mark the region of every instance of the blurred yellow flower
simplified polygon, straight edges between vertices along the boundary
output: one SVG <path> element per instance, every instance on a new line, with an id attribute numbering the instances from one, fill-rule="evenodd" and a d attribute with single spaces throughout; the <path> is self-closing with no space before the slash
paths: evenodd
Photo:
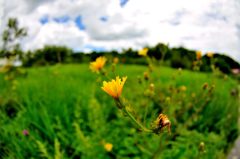
<path id="1" fill-rule="evenodd" d="M 98 57 L 95 61 L 90 63 L 90 69 L 94 72 L 99 72 L 104 66 L 107 60 L 106 58 L 101 56 L 102 57 Z"/>
<path id="2" fill-rule="evenodd" d="M 166 97 L 165 101 L 168 103 L 172 100 L 171 99 L 170 97 Z"/>
<path id="3" fill-rule="evenodd" d="M 195 98 L 197 96 L 195 95 L 197 94 L 193 93 L 191 94 L 192 98 Z"/>
<path id="4" fill-rule="evenodd" d="M 186 91 L 187 89 L 187 87 L 183 85 L 183 86 L 180 87 L 181 92 L 182 91 Z"/>
<path id="5" fill-rule="evenodd" d="M 202 56 L 202 52 L 200 51 L 196 51 L 196 59 L 199 60 L 200 60 Z"/>
<path id="6" fill-rule="evenodd" d="M 118 77 L 120 76 L 117 76 L 115 81 L 113 78 L 113 80 L 108 82 L 104 81 L 103 83 L 103 87 L 102 88 L 104 91 L 115 99 L 118 99 L 120 96 L 121 95 L 123 86 L 127 78 L 128 77 L 124 77 L 121 79 Z"/>
<path id="7" fill-rule="evenodd" d="M 143 48 L 143 49 L 138 51 L 138 55 L 143 56 L 147 56 L 148 50 L 148 48 Z"/>
<path id="8" fill-rule="evenodd" d="M 214 54 L 213 52 L 207 52 L 206 56 L 207 54 L 207 57 L 212 58 Z"/>
<path id="9" fill-rule="evenodd" d="M 155 86 L 152 82 L 149 87 L 150 91 L 154 91 Z"/>
<path id="10" fill-rule="evenodd" d="M 110 143 L 105 143 L 104 145 L 104 149 L 108 152 L 112 151 L 113 145 Z"/>
<path id="11" fill-rule="evenodd" d="M 115 57 L 113 60 L 113 63 L 116 64 L 119 62 L 119 58 Z"/>

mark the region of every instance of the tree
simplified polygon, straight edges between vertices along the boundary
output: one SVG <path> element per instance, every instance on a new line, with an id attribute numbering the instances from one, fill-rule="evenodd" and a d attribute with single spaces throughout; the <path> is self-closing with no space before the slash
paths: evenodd
<path id="1" fill-rule="evenodd" d="M 24 28 L 19 27 L 19 24 L 17 19 L 15 18 L 10 18 L 8 21 L 6 28 L 3 32 L 2 37 L 3 44 L 1 53 L 0 54 L 2 57 L 6 57 L 9 63 L 13 62 L 17 58 L 22 58 L 23 54 L 20 47 L 20 39 L 21 39 L 26 36 L 27 36 L 27 29 L 23 27 Z"/>

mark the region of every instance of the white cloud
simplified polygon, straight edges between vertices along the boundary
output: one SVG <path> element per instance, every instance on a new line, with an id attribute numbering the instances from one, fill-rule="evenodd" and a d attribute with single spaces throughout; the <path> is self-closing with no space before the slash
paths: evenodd
<path id="1" fill-rule="evenodd" d="M 32 49 L 41 48 L 45 45 L 64 45 L 76 49 L 81 48 L 82 45 L 88 41 L 88 37 L 85 33 L 80 31 L 73 22 L 66 24 L 59 25 L 58 23 L 50 22 L 40 27 L 37 28 L 39 29 L 34 30 L 34 34 L 35 36 L 31 38 L 28 38 L 26 42 L 25 40 L 25 45 L 26 49 Z"/>
<path id="2" fill-rule="evenodd" d="M 115 49 L 131 47 L 137 49 L 147 45 L 154 45 L 159 42 L 169 43 L 172 46 L 178 46 L 182 45 L 189 48 L 206 51 L 224 52 L 240 61 L 240 16 L 239 12 L 240 8 L 240 1 L 236 0 L 204 0 L 198 1 L 180 0 L 129 0 L 127 4 L 122 8 L 119 0 L 101 0 L 97 1 L 91 0 L 53 0 L 49 1 L 21 0 L 13 0 L 9 1 L 5 1 L 4 12 L 4 21 L 11 16 L 18 17 L 22 26 L 27 26 L 29 30 L 29 35 L 27 39 L 23 41 L 23 48 L 28 49 L 33 49 L 41 47 L 46 44 L 58 44 L 65 45 L 78 50 L 89 44 L 99 47 L 104 47 L 107 49 Z M 81 14 L 83 22 L 86 27 L 85 31 L 80 31 L 74 23 L 74 19 Z M 71 18 L 67 23 L 61 24 L 55 23 L 52 18 L 64 16 L 66 15 Z M 39 23 L 39 19 L 47 14 L 50 20 L 48 24 L 43 25 Z M 103 16 L 107 16 L 107 21 L 103 22 L 98 19 Z"/>

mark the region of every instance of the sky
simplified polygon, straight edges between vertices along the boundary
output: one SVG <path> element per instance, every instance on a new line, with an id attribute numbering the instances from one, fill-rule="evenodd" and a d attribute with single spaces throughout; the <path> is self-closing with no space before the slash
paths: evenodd
<path id="1" fill-rule="evenodd" d="M 0 0 L 0 32 L 3 30 L 8 18 L 13 17 L 18 18 L 20 26 L 25 26 L 28 30 L 28 36 L 21 41 L 21 45 L 24 50 L 32 50 L 44 47 L 44 45 L 64 45 L 71 48 L 76 51 L 92 52 L 91 51 L 117 50 L 120 51 L 124 48 L 140 49 L 146 46 L 153 46 L 160 42 L 171 45 L 169 47 L 177 47 L 182 46 L 189 49 L 200 50 L 204 52 L 211 51 L 226 54 L 240 62 L 240 0 L 158 0 Z"/>

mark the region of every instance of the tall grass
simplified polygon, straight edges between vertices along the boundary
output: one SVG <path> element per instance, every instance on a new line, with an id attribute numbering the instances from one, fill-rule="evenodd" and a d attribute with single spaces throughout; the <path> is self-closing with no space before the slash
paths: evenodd
<path id="1" fill-rule="evenodd" d="M 88 65 L 82 64 L 80 65 L 58 65 L 49 67 L 31 68 L 27 70 L 27 77 L 21 77 L 14 79 L 17 80 L 16 89 L 12 89 L 8 81 L 7 82 L 1 74 L 0 82 L 0 158 L 16 158 L 20 159 L 31 158 L 104 158 L 153 158 L 155 148 L 162 145 L 162 151 L 159 158 L 220 158 L 224 157 L 232 143 L 236 139 L 238 132 L 237 124 L 239 99 L 230 93 L 232 89 L 237 88 L 237 82 L 230 78 L 225 79 L 216 77 L 211 74 L 187 71 L 180 71 L 169 68 L 161 67 L 156 67 L 149 81 L 142 79 L 143 73 L 146 68 L 144 66 L 130 65 L 118 65 L 116 72 L 121 76 L 128 76 L 123 92 L 123 96 L 127 98 L 133 109 L 133 113 L 141 114 L 138 118 L 150 126 L 150 122 L 157 117 L 158 113 L 164 110 L 172 122 L 172 135 L 163 134 L 160 140 L 158 135 L 152 135 L 139 132 L 129 120 L 114 106 L 114 101 L 100 89 L 102 79 L 89 71 Z M 150 83 L 155 83 L 155 97 L 151 98 L 147 95 L 146 91 Z M 206 83 L 214 88 L 212 95 L 208 96 L 207 91 L 201 87 Z M 176 93 L 172 98 L 173 92 L 170 88 L 177 89 L 182 86 L 186 86 L 186 91 Z M 113 146 L 113 150 L 109 152 L 104 149 L 104 143 L 111 143 Z M 27 130 L 30 135 L 23 135 L 22 130 Z M 168 103 L 164 100 L 168 97 L 172 97 Z M 137 82 L 140 77 L 143 83 Z M 204 146 L 203 151 L 201 148 L 203 142 Z"/>

